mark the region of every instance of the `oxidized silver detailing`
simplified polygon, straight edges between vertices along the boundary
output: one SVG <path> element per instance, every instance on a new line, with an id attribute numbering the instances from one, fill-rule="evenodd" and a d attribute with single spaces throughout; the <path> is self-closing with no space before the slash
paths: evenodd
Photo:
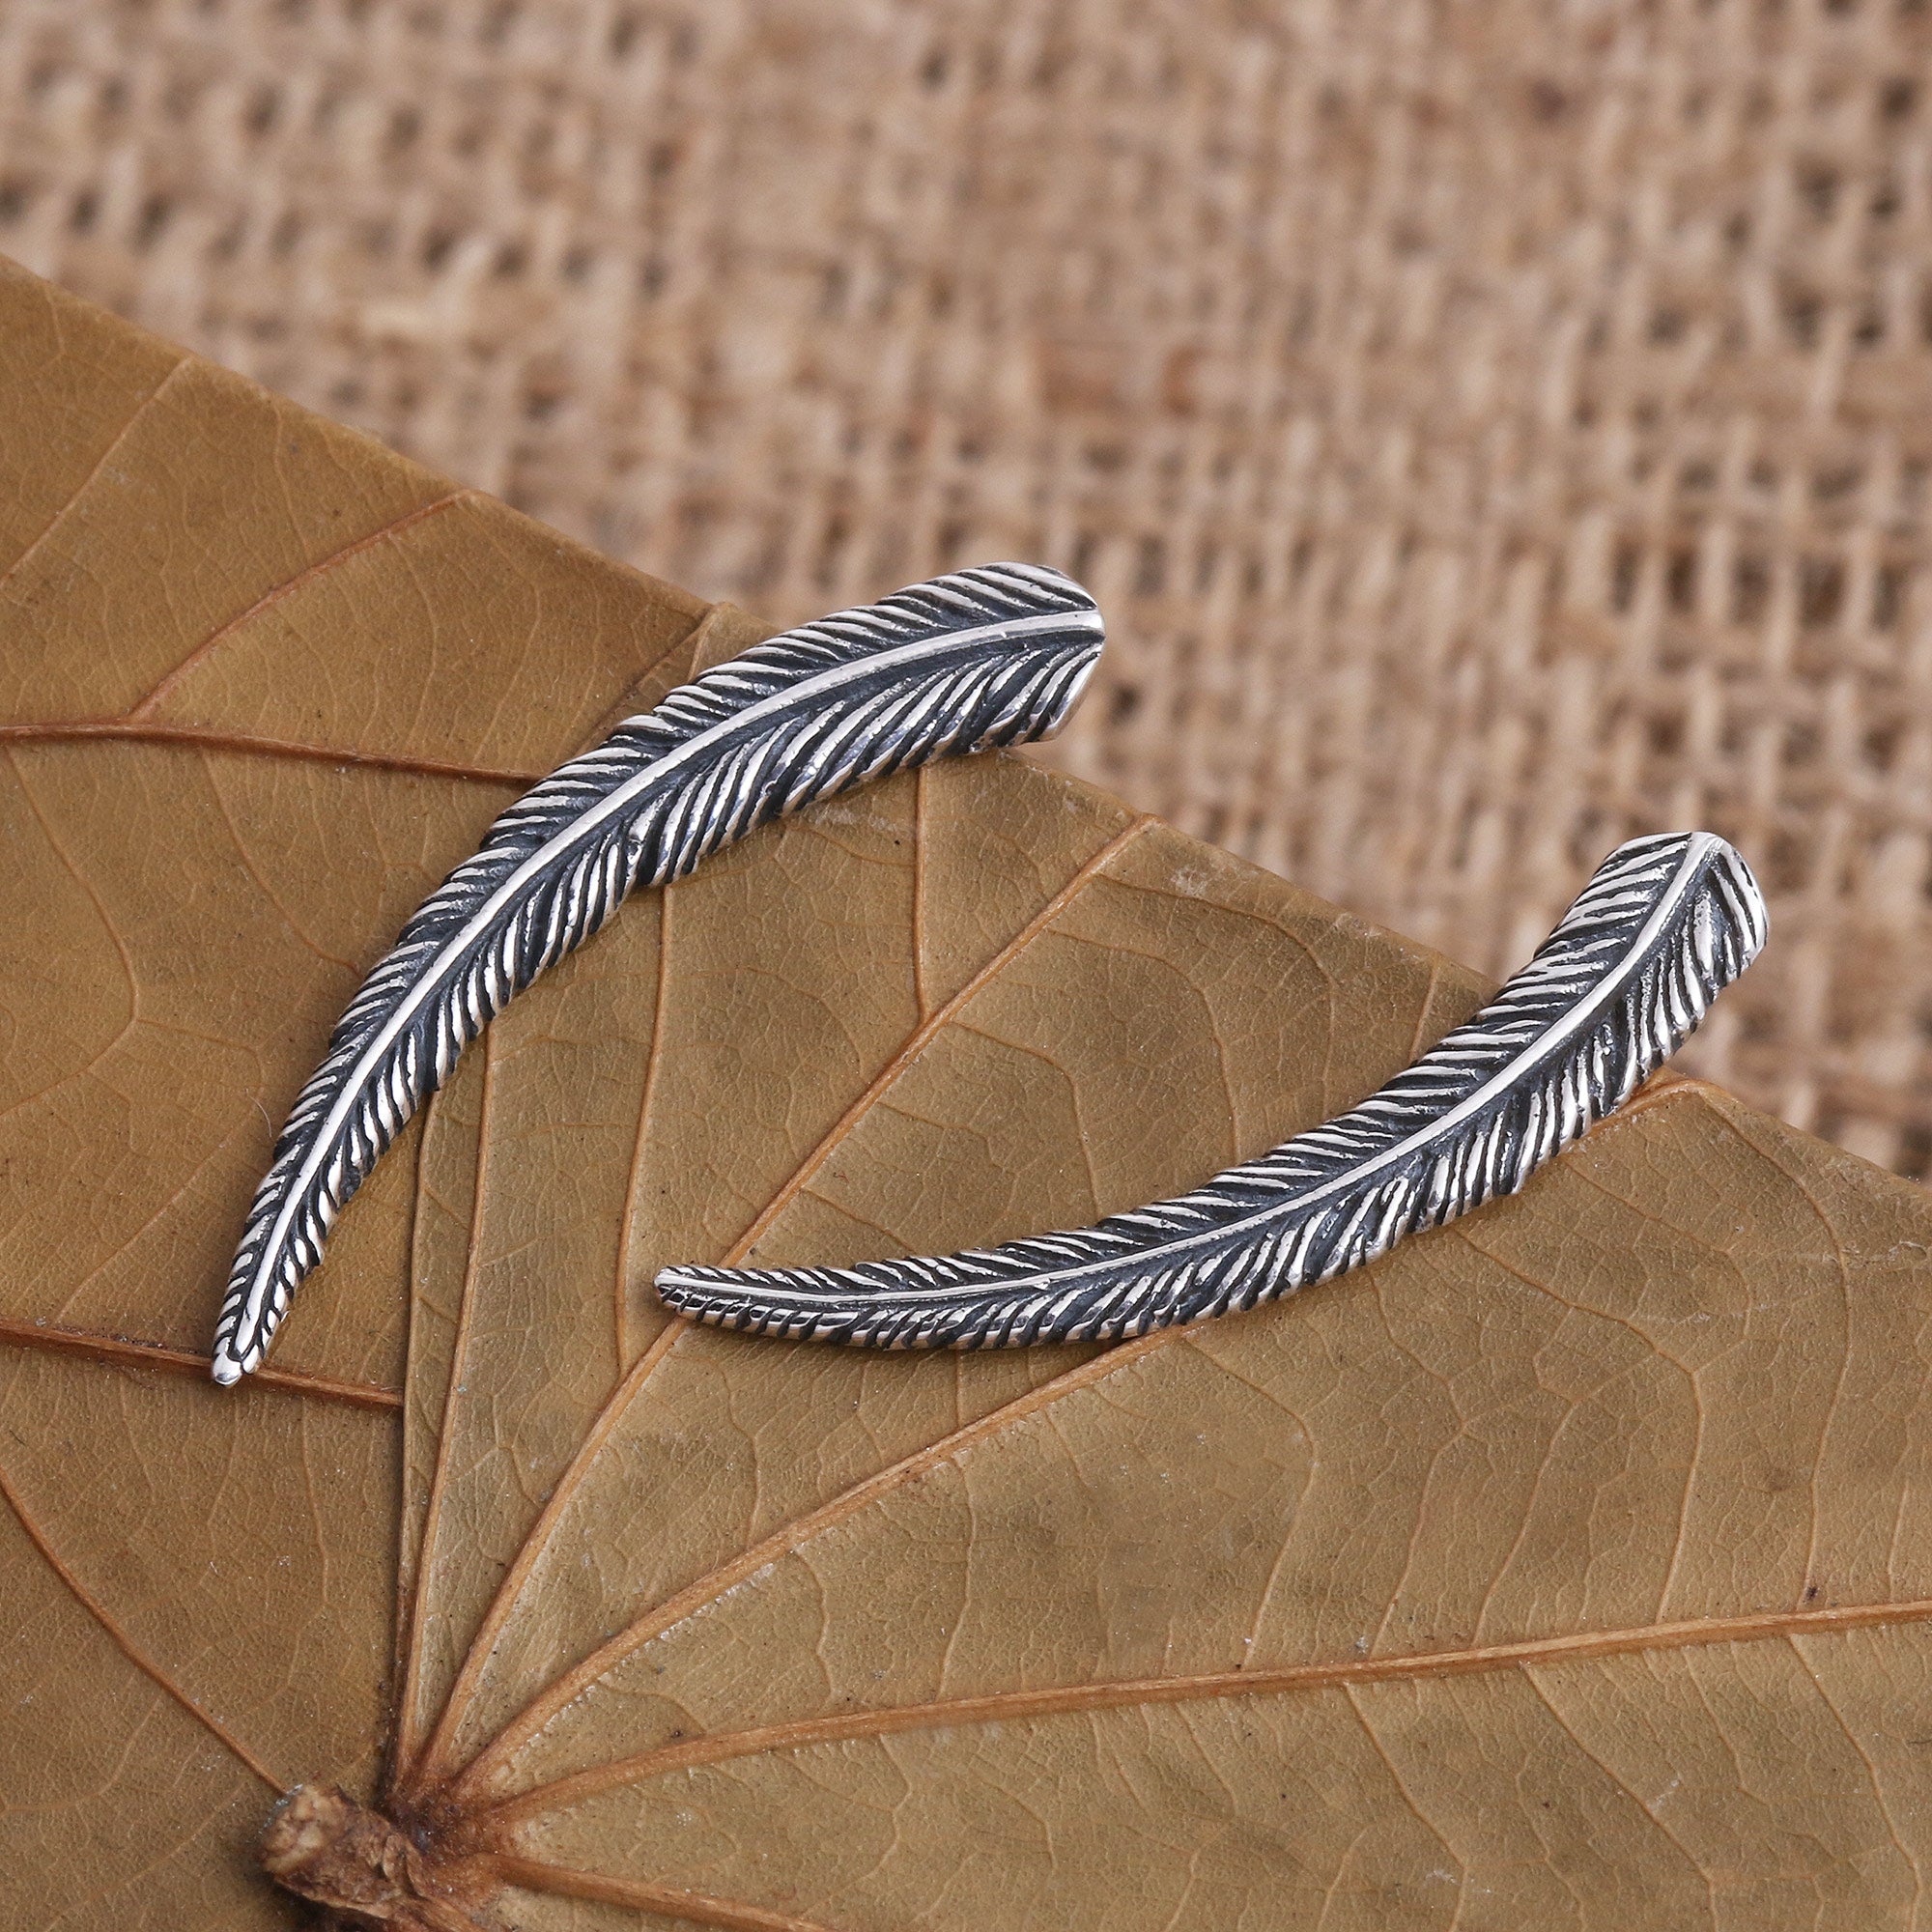
<path id="1" fill-rule="evenodd" d="M 298 1283 L 317 1264 L 331 1222 L 417 1108 L 444 1081 L 461 1051 L 521 989 L 599 929 L 632 890 L 674 880 L 754 827 L 866 781 L 949 754 L 1030 741 L 1057 731 L 1077 700 L 1104 640 L 1094 601 L 1064 575 L 1043 567 L 1006 562 L 952 574 L 781 635 L 678 689 L 651 713 L 626 721 L 597 749 L 566 763 L 500 815 L 479 848 L 425 901 L 341 1017 L 321 1065 L 298 1098 L 250 1210 L 216 1328 L 213 1375 L 229 1384 L 259 1364 Z"/>
<path id="2" fill-rule="evenodd" d="M 886 1261 L 850 1267 L 753 1270 L 677 1265 L 657 1276 L 658 1293 L 671 1308 L 704 1322 L 774 1335 L 891 1348 L 975 1348 L 1120 1338 L 1251 1307 L 1378 1257 L 1407 1233 L 1439 1225 L 1523 1183 L 1543 1162 L 1625 1100 L 1691 1033 L 1714 999 L 1759 952 L 1768 931 L 1764 899 L 1745 861 L 1719 838 L 1700 833 L 1636 838 L 1609 856 L 1536 955 L 1484 1009 L 1357 1107 L 1177 1199 L 1109 1217 L 1094 1227 L 946 1257 Z"/>

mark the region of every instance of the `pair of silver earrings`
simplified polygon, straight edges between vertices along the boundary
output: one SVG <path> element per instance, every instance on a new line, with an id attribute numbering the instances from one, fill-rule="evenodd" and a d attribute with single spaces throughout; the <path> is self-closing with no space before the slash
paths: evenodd
<path id="1" fill-rule="evenodd" d="M 784 634 L 702 675 L 530 789 L 418 910 L 345 1012 L 281 1134 L 249 1213 L 217 1324 L 212 1373 L 227 1384 L 257 1367 L 338 1212 L 470 1040 L 536 976 L 599 930 L 635 888 L 668 884 L 757 826 L 866 781 L 940 757 L 1050 737 L 1065 723 L 1097 661 L 1104 636 L 1094 600 L 1056 570 L 1009 562 L 957 572 Z M 1378 1257 L 1401 1237 L 1518 1189 L 1546 1159 L 1625 1100 L 1680 1044 L 1764 945 L 1767 911 L 1748 867 L 1715 835 L 1692 833 L 1633 839 L 1606 858 L 1546 943 L 1491 1004 L 1357 1107 L 1180 1196 L 1080 1229 L 959 1254 L 825 1268 L 669 1267 L 655 1282 L 666 1304 L 698 1321 L 757 1333 L 901 1349 L 1110 1340 L 1247 1308 Z"/>

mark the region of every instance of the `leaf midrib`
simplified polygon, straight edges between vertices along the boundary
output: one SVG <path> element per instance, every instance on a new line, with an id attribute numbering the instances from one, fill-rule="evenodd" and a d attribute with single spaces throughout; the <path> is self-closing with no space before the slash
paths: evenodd
<path id="1" fill-rule="evenodd" d="M 207 1380 L 211 1371 L 211 1356 L 123 1334 L 113 1335 L 14 1317 L 0 1315 L 0 1345 L 75 1354 L 118 1368 L 158 1371 Z M 384 1410 L 401 1409 L 405 1399 L 400 1391 L 381 1384 L 357 1382 L 298 1371 L 269 1368 L 255 1377 L 256 1385 L 275 1393 Z"/>
<path id="2" fill-rule="evenodd" d="M 1386 1683 L 1406 1683 L 1668 1651 L 1837 1634 L 1932 1621 L 1932 1598 L 1760 1612 L 1575 1633 L 1450 1650 L 1364 1657 L 1271 1668 L 1244 1668 L 1188 1676 L 1102 1681 L 871 1709 L 719 1733 L 681 1742 L 531 1787 L 491 1805 L 483 1815 L 499 1824 L 564 1807 L 612 1789 L 676 1772 L 751 1756 L 918 1730 L 966 1726 L 1162 1703 L 1191 1702 Z"/>

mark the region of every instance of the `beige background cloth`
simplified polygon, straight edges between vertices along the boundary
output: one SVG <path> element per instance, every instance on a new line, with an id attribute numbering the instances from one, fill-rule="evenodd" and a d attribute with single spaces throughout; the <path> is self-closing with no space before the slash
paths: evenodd
<path id="1" fill-rule="evenodd" d="M 1058 761 L 1321 893 L 1500 974 L 1521 958 L 1605 848 L 1635 830 L 1708 825 L 1742 844 L 1772 894 L 1775 944 L 1691 1050 L 1696 1065 L 1760 1103 L 1909 1174 L 1932 1167 L 1932 11 L 1896 0 L 1625 0 L 1625 4 L 1305 0 L 0 0 L 0 251 L 601 547 L 699 591 L 795 620 L 961 561 L 1037 556 L 1077 572 L 1110 613 L 1111 660 Z"/>

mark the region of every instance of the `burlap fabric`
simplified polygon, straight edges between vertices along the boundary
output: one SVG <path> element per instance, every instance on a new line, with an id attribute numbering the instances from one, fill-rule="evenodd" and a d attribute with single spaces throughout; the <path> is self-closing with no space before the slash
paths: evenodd
<path id="1" fill-rule="evenodd" d="M 1605 847 L 1635 829 L 1709 824 L 1747 849 L 1774 898 L 1775 946 L 1693 1050 L 1700 1068 L 1790 1119 L 1913 1174 L 1932 1165 L 1931 821 L 1932 13 L 1895 0 L 1427 5 L 1407 0 L 0 0 L 0 250 L 649 570 L 792 619 L 952 564 L 1007 554 L 1053 560 L 1085 578 L 1111 614 L 1112 662 L 1060 759 L 1177 822 L 1496 972 L 1519 960 Z"/>

